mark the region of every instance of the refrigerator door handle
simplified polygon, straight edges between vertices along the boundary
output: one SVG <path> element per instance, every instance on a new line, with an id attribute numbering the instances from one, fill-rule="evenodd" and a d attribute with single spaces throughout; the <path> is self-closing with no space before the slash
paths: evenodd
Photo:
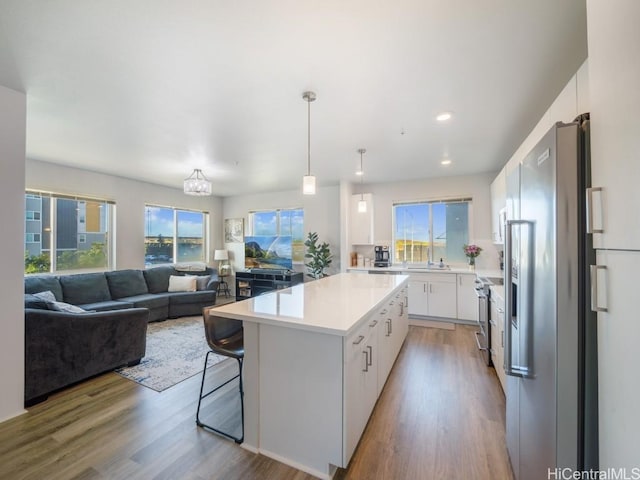
<path id="1" fill-rule="evenodd" d="M 604 228 L 593 228 L 593 192 L 601 192 L 603 191 L 602 187 L 591 187 L 586 189 L 586 234 L 592 234 L 596 233 L 600 234 L 604 233 Z"/>
<path id="2" fill-rule="evenodd" d="M 533 350 L 533 335 L 528 331 L 532 325 L 532 317 L 531 313 L 532 303 L 529 299 L 523 306 L 520 301 L 523 286 L 528 288 L 527 297 L 532 299 L 533 291 L 533 259 L 532 250 L 534 237 L 533 232 L 534 222 L 526 220 L 507 220 L 505 231 L 505 259 L 506 283 L 505 287 L 506 299 L 505 305 L 504 364 L 504 370 L 507 375 L 523 378 L 533 378 L 532 366 L 534 361 L 531 357 Z M 527 262 L 521 262 L 521 267 L 526 265 L 526 275 L 522 275 L 522 267 L 519 273 L 520 284 L 518 289 L 519 295 L 518 304 L 526 308 L 521 308 L 521 312 L 525 313 L 526 318 L 519 318 L 518 325 L 521 335 L 525 335 L 526 345 L 526 351 L 524 356 L 527 360 L 526 365 L 515 365 L 512 357 L 513 325 L 512 320 L 514 315 L 513 306 L 513 228 L 516 224 L 528 226 L 528 257 Z"/>
<path id="3" fill-rule="evenodd" d="M 599 306 L 598 301 L 598 270 L 606 271 L 607 266 L 601 265 L 590 265 L 590 273 L 591 295 L 591 310 L 594 312 L 608 312 L 608 308 Z"/>

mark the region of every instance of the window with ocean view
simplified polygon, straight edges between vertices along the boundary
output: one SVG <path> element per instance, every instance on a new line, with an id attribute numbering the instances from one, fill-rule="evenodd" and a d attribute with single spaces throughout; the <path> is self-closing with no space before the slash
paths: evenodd
<path id="1" fill-rule="evenodd" d="M 206 262 L 206 237 L 208 218 L 208 212 L 193 211 L 177 209 L 170 207 L 165 207 L 145 205 L 145 265 L 191 262 Z"/>
<path id="2" fill-rule="evenodd" d="M 305 251 L 304 242 L 304 211 L 301 207 L 291 209 L 282 209 L 263 211 L 255 211 L 249 212 L 249 235 L 256 236 L 292 236 L 292 261 L 295 263 L 303 263 Z"/>
<path id="3" fill-rule="evenodd" d="M 394 264 L 438 262 L 442 258 L 445 263 L 461 263 L 465 261 L 463 246 L 468 243 L 469 231 L 469 207 L 471 202 L 470 198 L 452 200 L 399 203 L 393 204 L 393 216 L 394 228 L 393 232 L 394 258 Z"/>
<path id="4" fill-rule="evenodd" d="M 114 203 L 105 200 L 77 197 L 32 191 L 25 194 L 25 273 L 65 272 L 83 270 L 107 270 L 111 268 L 112 250 L 112 230 Z"/>

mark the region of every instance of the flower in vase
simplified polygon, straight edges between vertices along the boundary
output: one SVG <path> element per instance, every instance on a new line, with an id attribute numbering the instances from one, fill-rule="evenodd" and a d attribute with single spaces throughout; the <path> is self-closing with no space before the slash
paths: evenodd
<path id="1" fill-rule="evenodd" d="M 465 255 L 471 259 L 475 259 L 475 257 L 479 256 L 482 250 L 482 248 L 474 244 L 470 244 L 470 245 L 465 244 L 463 248 Z"/>

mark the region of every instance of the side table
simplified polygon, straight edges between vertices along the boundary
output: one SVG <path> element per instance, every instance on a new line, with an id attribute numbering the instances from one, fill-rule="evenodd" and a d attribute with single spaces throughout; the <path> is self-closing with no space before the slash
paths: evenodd
<path id="1" fill-rule="evenodd" d="M 219 279 L 219 283 L 217 289 L 217 296 L 224 292 L 224 294 L 227 299 L 230 295 L 230 292 L 226 278 L 229 275 L 222 275 L 218 274 Z"/>

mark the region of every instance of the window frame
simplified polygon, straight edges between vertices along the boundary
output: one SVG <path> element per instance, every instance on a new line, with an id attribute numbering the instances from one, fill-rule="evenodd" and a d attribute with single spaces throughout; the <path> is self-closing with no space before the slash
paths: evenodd
<path id="1" fill-rule="evenodd" d="M 284 208 L 261 209 L 251 210 L 248 212 L 247 231 L 247 236 L 255 236 L 254 221 L 254 215 L 257 213 L 267 213 L 274 212 L 276 215 L 276 236 L 284 236 L 282 229 L 281 213 L 286 212 L 301 211 L 303 224 L 301 241 L 305 242 L 304 227 L 304 207 L 282 207 Z M 297 265 L 304 265 L 304 250 L 303 250 L 301 259 L 296 259 L 292 258 L 292 264 Z"/>
<path id="2" fill-rule="evenodd" d="M 181 263 L 190 263 L 199 262 L 208 264 L 211 260 L 210 255 L 210 213 L 209 211 L 146 203 L 144 207 L 145 221 L 146 223 L 147 211 L 148 208 L 154 208 L 167 210 L 171 210 L 173 214 L 172 255 L 172 262 L 159 262 L 147 263 L 147 239 L 149 236 L 146 231 L 144 236 L 145 242 L 145 259 L 144 257 L 145 268 L 153 267 L 155 265 L 163 265 Z M 179 212 L 197 213 L 202 215 L 203 233 L 203 239 L 202 246 L 203 254 L 201 259 L 195 260 L 180 261 L 178 257 L 178 238 L 185 238 L 179 236 L 178 223 Z"/>
<path id="3" fill-rule="evenodd" d="M 421 200 L 399 201 L 392 202 L 392 259 L 397 262 L 396 257 L 396 247 L 398 239 L 396 235 L 397 226 L 396 207 L 410 205 L 425 205 L 429 207 L 428 230 L 428 242 L 427 253 L 428 261 L 435 262 L 434 255 L 434 223 L 433 205 L 463 203 L 467 203 L 467 237 L 466 244 L 472 236 L 473 214 L 473 197 L 467 196 L 462 197 L 441 197 Z M 399 260 L 402 263 L 408 265 L 424 264 L 426 262 L 420 261 L 411 261 L 407 259 L 406 261 Z M 447 262 L 453 264 L 463 264 L 464 259 L 460 260 L 456 259 L 455 261 Z"/>
<path id="4" fill-rule="evenodd" d="M 83 273 L 109 271 L 115 268 L 115 217 L 116 203 L 112 200 L 102 198 L 80 195 L 71 195 L 39 190 L 25 189 L 25 202 L 32 200 L 40 201 L 41 207 L 45 198 L 49 198 L 48 214 L 49 226 L 42 225 L 46 218 L 42 209 L 38 212 L 25 208 L 25 255 L 27 252 L 26 245 L 32 243 L 45 243 L 45 231 L 48 238 L 49 247 L 45 249 L 41 248 L 40 256 L 48 252 L 49 262 L 49 269 L 35 274 L 50 273 Z M 65 269 L 58 269 L 57 226 L 58 214 L 57 203 L 60 200 L 74 201 L 79 205 L 86 202 L 99 203 L 108 206 L 104 219 L 105 229 L 104 233 L 105 237 L 105 248 L 106 264 L 101 267 L 96 267 Z M 40 222 L 40 232 L 27 232 L 27 222 Z M 34 242 L 28 242 L 27 238 L 28 233 L 34 235 Z M 26 218 L 29 212 L 34 212 L 33 219 Z M 85 232 L 76 232 L 76 240 L 77 244 L 78 235 Z M 68 250 L 76 252 L 81 250 L 77 248 Z M 39 240 L 35 240 L 35 235 L 39 235 Z M 30 275 L 25 270 L 25 275 Z"/>

